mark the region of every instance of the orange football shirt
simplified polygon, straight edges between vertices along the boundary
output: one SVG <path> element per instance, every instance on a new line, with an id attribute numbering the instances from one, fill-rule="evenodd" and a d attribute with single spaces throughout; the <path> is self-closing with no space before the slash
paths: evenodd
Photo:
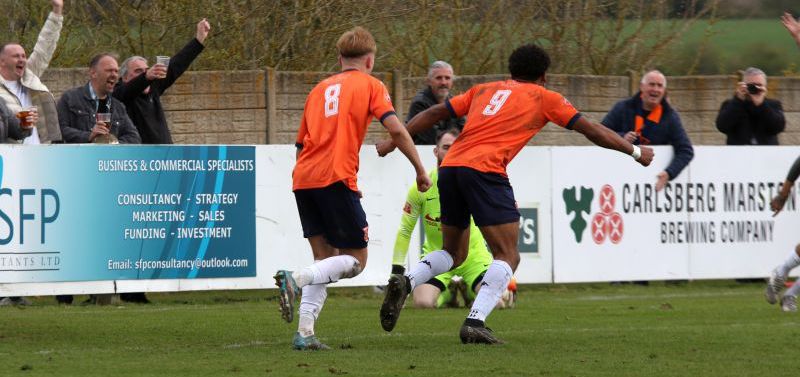
<path id="1" fill-rule="evenodd" d="M 304 112 L 296 142 L 302 149 L 293 172 L 293 190 L 325 187 L 342 180 L 352 191 L 357 191 L 357 174 L 359 167 L 359 151 L 364 139 L 369 124 L 374 116 L 382 121 L 389 116 L 395 114 L 386 86 L 379 80 L 358 70 L 346 70 L 319 82 L 309 94 L 305 103 Z"/>
<path id="2" fill-rule="evenodd" d="M 561 94 L 547 89 L 537 84 L 507 80 L 476 85 L 466 92 L 445 102 L 452 115 L 459 117 L 466 115 L 467 120 L 462 132 L 448 151 L 441 166 L 463 166 L 487 173 L 498 173 L 506 177 L 506 167 L 534 135 L 536 135 L 549 121 L 569 129 L 581 115 Z"/>

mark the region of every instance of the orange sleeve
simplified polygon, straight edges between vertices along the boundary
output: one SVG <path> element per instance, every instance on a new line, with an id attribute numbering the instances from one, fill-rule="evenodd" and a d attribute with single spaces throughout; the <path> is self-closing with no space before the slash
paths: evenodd
<path id="1" fill-rule="evenodd" d="M 395 111 L 391 101 L 391 98 L 386 87 L 381 81 L 374 79 L 371 86 L 372 90 L 370 101 L 370 113 L 381 122 L 388 116 L 395 114 Z"/>
<path id="2" fill-rule="evenodd" d="M 450 112 L 452 117 L 457 118 L 465 116 L 469 112 L 470 106 L 475 92 L 475 88 L 474 86 L 466 92 L 449 99 L 444 102 L 446 106 Z"/>
<path id="3" fill-rule="evenodd" d="M 571 129 L 573 124 L 580 118 L 580 114 L 567 99 L 557 92 L 547 90 L 544 91 L 543 106 L 544 113 L 547 120 L 565 128 Z"/>
<path id="4" fill-rule="evenodd" d="M 303 148 L 303 142 L 307 133 L 308 133 L 307 124 L 305 114 L 304 114 L 302 118 L 301 123 L 296 139 L 295 146 L 299 148 Z"/>

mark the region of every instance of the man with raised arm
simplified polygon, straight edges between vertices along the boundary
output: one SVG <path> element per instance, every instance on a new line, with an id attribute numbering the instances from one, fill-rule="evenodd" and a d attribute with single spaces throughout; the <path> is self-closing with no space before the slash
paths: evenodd
<path id="1" fill-rule="evenodd" d="M 62 138 L 58 121 L 55 98 L 40 80 L 41 75 L 45 72 L 56 49 L 63 23 L 63 0 L 52 0 L 52 12 L 48 15 L 29 58 L 26 54 L 25 50 L 20 44 L 13 42 L 7 42 L 0 46 L 0 98 L 11 112 L 15 114 L 26 108 L 36 107 L 38 113 L 38 120 L 35 126 L 36 130 L 22 140 L 23 144 L 48 144 L 54 142 L 60 142 Z"/>
<path id="2" fill-rule="evenodd" d="M 113 96 L 125 104 L 127 112 L 137 129 L 142 139 L 142 144 L 172 144 L 173 142 L 161 101 L 160 97 L 188 68 L 204 49 L 204 42 L 211 29 L 210 24 L 205 18 L 197 23 L 195 36 L 179 51 L 169 61 L 168 67 L 161 64 L 155 64 L 148 68 L 148 61 L 140 56 L 133 56 L 124 60 L 120 68 L 121 81 L 114 87 Z M 140 299 L 146 300 L 142 295 Z"/>

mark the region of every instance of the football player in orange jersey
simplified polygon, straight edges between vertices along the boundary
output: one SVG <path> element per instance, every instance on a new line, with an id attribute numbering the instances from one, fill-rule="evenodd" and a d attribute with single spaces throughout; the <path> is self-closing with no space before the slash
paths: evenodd
<path id="1" fill-rule="evenodd" d="M 299 309 L 299 328 L 293 339 L 293 348 L 300 350 L 316 350 L 329 348 L 318 340 L 314 333 L 314 325 L 326 298 L 326 285 L 344 278 L 352 278 L 362 271 L 367 261 L 368 225 L 361 205 L 357 182 L 359 151 L 372 118 L 378 118 L 415 168 L 417 185 L 425 192 L 431 184 L 410 137 L 403 124 L 395 114 L 387 89 L 378 79 L 370 76 L 375 60 L 376 44 L 371 34 L 360 26 L 341 35 L 337 45 L 342 71 L 320 82 L 308 95 L 300 128 L 296 140 L 297 162 L 293 172 L 293 186 L 304 235 L 311 245 L 315 264 L 294 272 L 280 269 L 275 276 L 280 293 L 279 301 L 283 319 L 291 323 L 294 315 L 294 300 L 303 290 Z"/>
<path id="2" fill-rule="evenodd" d="M 604 126 L 587 120 L 560 94 L 544 87 L 550 60 L 548 54 L 538 46 L 531 44 L 518 47 L 509 58 L 510 80 L 500 81 L 476 85 L 465 93 L 438 104 L 417 115 L 407 126 L 411 134 L 427 129 L 437 121 L 454 116 L 468 116 L 461 137 L 455 141 L 440 167 L 438 186 L 440 194 L 443 250 L 430 252 L 406 275 L 391 275 L 380 314 L 382 328 L 389 332 L 394 328 L 407 295 L 417 285 L 462 263 L 465 259 L 469 234 L 470 214 L 487 242 L 494 258 L 485 275 L 480 290 L 460 331 L 462 343 L 503 344 L 485 325 L 485 321 L 506 288 L 520 260 L 517 244 L 520 217 L 506 171 L 506 166 L 537 132 L 549 122 L 580 132 L 596 145 L 629 154 L 642 165 L 647 166 L 653 160 L 652 148 L 635 146 Z M 378 154 L 383 156 L 395 147 L 390 140 L 377 144 Z"/>

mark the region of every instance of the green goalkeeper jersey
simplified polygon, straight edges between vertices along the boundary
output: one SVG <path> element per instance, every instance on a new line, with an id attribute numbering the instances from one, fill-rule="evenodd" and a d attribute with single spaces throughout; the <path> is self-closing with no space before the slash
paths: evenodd
<path id="1" fill-rule="evenodd" d="M 433 169 L 430 174 L 432 184 L 429 190 L 423 193 L 418 191 L 415 183 L 410 189 L 403 210 L 400 228 L 397 234 L 393 256 L 393 264 L 404 266 L 412 234 L 418 220 L 421 216 L 425 234 L 425 239 L 421 257 L 432 251 L 441 250 L 443 245 L 443 241 L 440 218 L 441 214 L 439 198 L 439 192 L 437 184 L 438 178 L 438 169 Z M 479 229 L 471 219 L 470 228 L 469 253 L 463 265 L 475 263 L 487 264 L 491 263 L 492 257 L 486 246 L 485 242 Z"/>

